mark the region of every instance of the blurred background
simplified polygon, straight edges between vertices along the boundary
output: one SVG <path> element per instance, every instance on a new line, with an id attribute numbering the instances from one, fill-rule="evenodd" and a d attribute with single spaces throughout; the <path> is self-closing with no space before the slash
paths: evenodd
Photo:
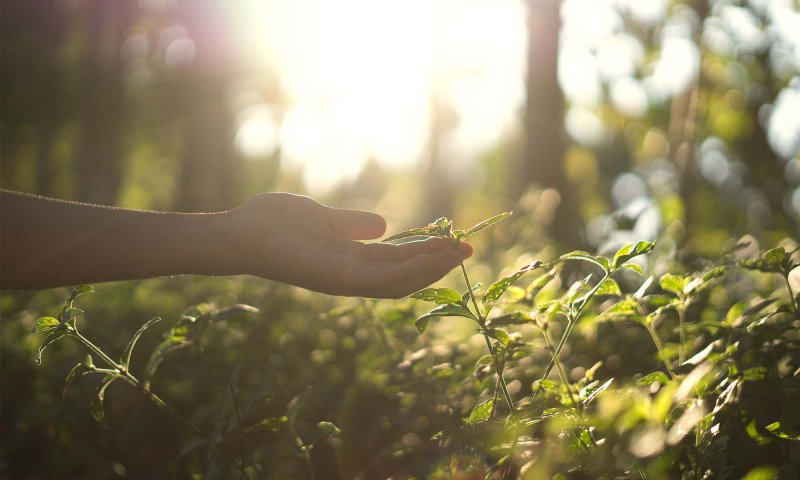
<path id="1" fill-rule="evenodd" d="M 310 0 L 276 1 L 148 0 L 124 2 L 35 0 L 2 3 L 2 187 L 63 198 L 147 209 L 216 210 L 231 208 L 252 194 L 272 190 L 303 192 L 335 204 L 373 208 L 390 217 L 390 229 L 461 213 L 468 221 L 479 216 L 458 211 L 464 206 L 490 212 L 516 203 L 528 193 L 542 207 L 537 218 L 561 245 L 597 248 L 626 231 L 636 238 L 652 238 L 664 230 L 680 245 L 715 253 L 727 238 L 747 233 L 770 240 L 797 229 L 800 212 L 800 15 L 797 1 L 537 0 L 336 1 Z"/>
<path id="2" fill-rule="evenodd" d="M 306 193 L 329 205 L 370 209 L 387 216 L 390 232 L 449 215 L 461 228 L 501 211 L 515 209 L 513 218 L 479 239 L 473 277 L 485 281 L 502 270 L 578 248 L 605 254 L 630 241 L 657 239 L 664 258 L 683 260 L 719 255 L 744 235 L 764 248 L 800 234 L 800 8 L 798 0 L 385 0 L 2 0 L 0 19 L 0 184 L 5 188 L 66 199 L 152 210 L 212 211 L 232 208 L 264 190 Z M 379 388 L 397 363 L 414 348 L 413 309 L 332 299 L 253 279 L 170 278 L 100 285 L 97 294 L 82 301 L 88 334 L 100 344 L 119 349 L 142 322 L 157 314 L 174 321 L 183 307 L 196 302 L 253 303 L 267 320 L 231 324 L 206 348 L 236 374 L 243 399 L 257 415 L 277 415 L 307 384 L 316 384 L 330 404 L 311 408 L 321 420 L 344 421 L 362 437 L 345 439 L 352 451 L 341 476 L 359 471 L 360 449 L 380 448 L 368 426 L 397 420 L 415 426 L 424 405 L 410 401 L 407 419 Z M 37 317 L 56 313 L 68 290 L 2 294 L 2 478 L 108 478 L 115 475 L 157 479 L 165 461 L 183 457 L 181 432 L 135 396 L 109 391 L 109 431 L 93 424 L 86 405 L 96 385 L 88 382 L 61 398 L 62 379 L 83 353 L 67 341 L 47 351 L 44 368 L 32 363 L 40 339 L 26 334 Z M 203 418 L 229 401 L 199 374 L 177 360 L 154 385 L 181 410 Z M 404 324 L 389 348 L 379 348 L 393 322 Z M 329 451 L 314 459 L 318 466 L 337 464 Z M 155 335 L 142 341 L 145 351 L 158 343 Z M 606 344 L 607 355 L 626 350 Z M 631 346 L 648 342 L 637 336 Z"/>

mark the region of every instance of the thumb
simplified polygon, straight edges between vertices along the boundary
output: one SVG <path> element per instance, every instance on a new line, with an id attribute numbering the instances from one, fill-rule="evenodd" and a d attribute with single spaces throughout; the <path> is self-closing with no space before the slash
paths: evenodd
<path id="1" fill-rule="evenodd" d="M 386 227 L 386 223 L 383 217 L 375 213 L 366 211 L 334 208 L 325 206 L 323 213 L 324 223 L 326 223 L 329 229 L 329 233 L 333 238 L 358 240 L 361 239 L 372 239 L 380 237 L 385 233 Z"/>

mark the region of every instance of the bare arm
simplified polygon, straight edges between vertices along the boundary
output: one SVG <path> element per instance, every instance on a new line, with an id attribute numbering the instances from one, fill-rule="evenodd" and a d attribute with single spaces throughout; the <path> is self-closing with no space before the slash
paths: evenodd
<path id="1" fill-rule="evenodd" d="M 365 244 L 355 240 L 377 238 L 385 232 L 384 218 L 374 213 L 326 207 L 306 197 L 284 193 L 270 193 L 254 197 L 235 209 L 225 212 L 194 214 L 139 211 L 67 202 L 0 190 L 0 289 L 33 289 L 76 284 L 183 274 L 220 275 L 251 274 L 330 294 L 393 298 L 401 297 L 436 281 L 472 252 L 467 244 L 457 253 L 446 242 L 434 239 L 402 245 Z"/>

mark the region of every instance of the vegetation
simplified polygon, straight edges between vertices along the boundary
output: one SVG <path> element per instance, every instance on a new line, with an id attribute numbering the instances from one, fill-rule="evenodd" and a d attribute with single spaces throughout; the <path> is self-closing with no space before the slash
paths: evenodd
<path id="1" fill-rule="evenodd" d="M 376 148 L 360 173 L 323 192 L 307 189 L 303 175 L 328 176 L 333 169 L 302 167 L 288 135 L 309 106 L 293 104 L 285 72 L 247 62 L 248 55 L 231 55 L 234 9 L 274 2 L 201 2 L 221 9 L 185 7 L 183 2 L 31 1 L 2 3 L 0 54 L 3 70 L 0 121 L 0 187 L 56 197 L 132 208 L 194 212 L 226 210 L 263 191 L 304 192 L 332 206 L 373 210 L 387 217 L 394 243 L 429 235 L 474 245 L 474 256 L 440 282 L 400 301 L 329 297 L 255 278 L 163 278 L 26 292 L 0 292 L 0 479 L 208 478 L 709 479 L 792 479 L 800 469 L 800 142 L 797 109 L 800 87 L 795 1 L 530 2 L 530 47 L 524 95 L 512 117 L 471 118 L 468 106 L 481 103 L 468 86 L 489 84 L 502 104 L 505 83 L 455 62 L 474 55 L 441 53 L 449 66 L 425 100 L 426 130 L 418 162 L 396 171 Z M 483 14 L 432 27 L 448 38 L 462 31 L 477 45 L 508 47 L 491 28 L 497 17 Z M 386 100 L 406 99 L 404 82 L 364 74 L 352 83 L 376 88 Z M 366 126 L 369 139 L 390 134 L 379 118 L 356 118 L 348 110 L 347 121 Z M 485 144 L 469 143 L 487 125 L 511 125 Z M 354 63 L 371 67 L 382 55 L 403 56 L 392 49 Z M 243 142 L 265 132 L 275 137 L 273 144 Z"/>

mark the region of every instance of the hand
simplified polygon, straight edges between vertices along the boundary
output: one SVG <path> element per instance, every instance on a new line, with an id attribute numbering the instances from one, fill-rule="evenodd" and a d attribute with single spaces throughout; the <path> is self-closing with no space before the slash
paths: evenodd
<path id="1" fill-rule="evenodd" d="M 331 208 L 320 204 L 308 197 L 286 193 L 267 193 L 252 198 L 240 206 L 226 213 L 231 238 L 232 252 L 241 272 L 283 282 L 328 294 L 380 298 L 400 298 L 425 287 L 438 280 L 472 254 L 472 248 L 465 242 L 457 251 L 445 240 L 436 238 L 396 245 L 379 243 L 364 244 L 355 240 L 378 238 L 384 234 L 387 225 L 382 217 L 371 212 Z"/>

